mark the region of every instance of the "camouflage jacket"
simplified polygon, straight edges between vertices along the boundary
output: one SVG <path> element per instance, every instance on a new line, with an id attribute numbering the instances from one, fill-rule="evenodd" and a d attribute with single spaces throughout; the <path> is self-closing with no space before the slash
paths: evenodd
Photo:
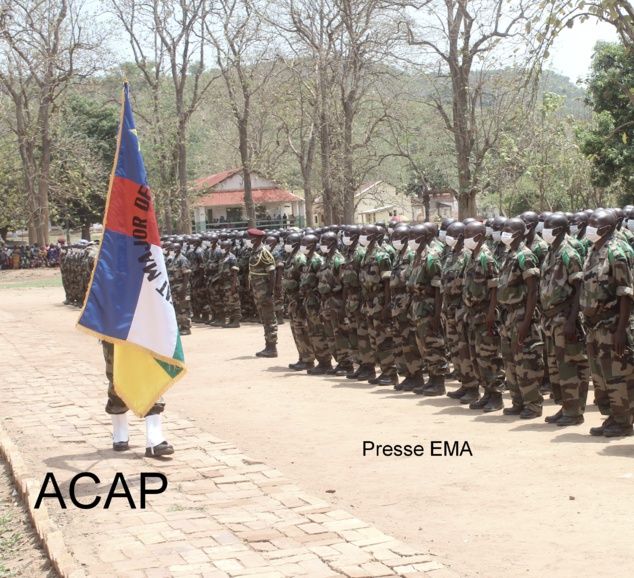
<path id="1" fill-rule="evenodd" d="M 522 242 L 517 249 L 509 248 L 504 262 L 500 269 L 497 296 L 498 303 L 504 306 L 509 307 L 525 304 L 528 293 L 528 287 L 526 280 L 531 277 L 539 278 L 540 272 L 538 259 L 526 245 Z"/>
<path id="2" fill-rule="evenodd" d="M 306 256 L 297 250 L 294 254 L 289 256 L 284 267 L 282 284 L 284 289 L 290 300 L 294 300 L 301 299 L 300 288 L 301 277 L 307 262 L 306 260 Z"/>
<path id="3" fill-rule="evenodd" d="M 333 256 L 328 255 L 324 258 L 324 262 L 318 273 L 318 290 L 322 298 L 322 304 L 326 309 L 333 310 L 338 310 L 342 307 L 341 295 L 343 288 L 343 283 L 342 279 L 343 273 L 342 267 L 345 261 L 343 256 L 336 250 Z"/>
<path id="4" fill-rule="evenodd" d="M 233 272 L 239 272 L 238 259 L 233 253 L 230 252 L 220 255 L 218 263 L 218 273 L 220 281 L 224 284 L 231 285 L 233 280 Z"/>
<path id="5" fill-rule="evenodd" d="M 275 258 L 267 248 L 262 243 L 258 248 L 252 250 L 249 259 L 249 281 L 251 285 L 269 282 L 269 273 L 276 270 Z"/>
<path id="6" fill-rule="evenodd" d="M 618 315 L 618 304 L 620 297 L 626 295 L 631 297 L 633 293 L 632 284 L 632 272 L 622 243 L 614 234 L 598 251 L 594 245 L 590 251 L 584 265 L 580 300 L 581 312 L 592 321 L 592 317 L 604 314 L 608 315 L 613 311 L 614 315 Z"/>
<path id="7" fill-rule="evenodd" d="M 430 243 L 420 254 L 416 253 L 414 260 L 412 263 L 407 282 L 407 289 L 412 294 L 410 310 L 410 316 L 412 320 L 422 317 L 432 316 L 435 312 L 435 289 L 441 287 L 442 267 L 439 251 Z"/>
<path id="8" fill-rule="evenodd" d="M 465 304 L 471 311 L 472 320 L 476 323 L 483 322 L 486 317 L 486 309 L 489 306 L 491 289 L 497 288 L 499 280 L 499 267 L 491 252 L 484 244 L 478 253 L 472 253 L 465 268 L 463 282 L 463 300 Z"/>
<path id="9" fill-rule="evenodd" d="M 583 259 L 569 239 L 565 238 L 559 247 L 555 250 L 551 249 L 548 253 L 542 265 L 539 289 L 539 301 L 542 311 L 546 312 L 571 300 L 575 292 L 574 282 L 580 280 L 583 276 Z"/>
<path id="10" fill-rule="evenodd" d="M 507 246 L 500 242 L 494 243 L 492 252 L 494 258 L 500 267 L 506 257 L 508 250 Z"/>
<path id="11" fill-rule="evenodd" d="M 310 260 L 306 256 L 306 264 L 302 271 L 300 283 L 300 291 L 305 300 L 306 309 L 313 312 L 318 312 L 321 305 L 321 301 L 320 294 L 318 290 L 319 280 L 319 272 L 323 265 L 324 261 L 323 257 L 314 252 Z"/>
<path id="12" fill-rule="evenodd" d="M 534 239 L 529 248 L 536 258 L 538 262 L 538 266 L 541 267 L 548 253 L 549 253 L 550 247 L 539 235 L 535 234 Z"/>
<path id="13" fill-rule="evenodd" d="M 218 273 L 220 258 L 220 251 L 215 247 L 209 247 L 205 250 L 203 255 L 204 267 L 204 275 L 207 284 L 217 282 L 219 279 L 219 273 Z"/>
<path id="14" fill-rule="evenodd" d="M 458 252 L 451 251 L 444 262 L 441 279 L 444 298 L 443 299 L 443 308 L 446 310 L 452 310 L 461 307 L 462 303 L 463 283 L 464 272 L 472 252 L 465 248 Z"/>
<path id="15" fill-rule="evenodd" d="M 405 247 L 403 251 L 399 251 L 395 259 L 391 274 L 390 281 L 391 299 L 392 313 L 395 316 L 405 313 L 409 310 L 410 302 L 410 296 L 407 291 L 407 282 L 416 253 L 408 247 Z"/>
<path id="16" fill-rule="evenodd" d="M 345 256 L 345 261 L 342 270 L 342 281 L 344 286 L 347 287 L 348 293 L 347 300 L 345 304 L 347 312 L 353 313 L 359 309 L 361 298 L 361 289 L 359 277 L 362 262 L 366 252 L 365 248 L 358 245 L 354 250 L 348 250 Z"/>
<path id="17" fill-rule="evenodd" d="M 191 272 L 190 264 L 187 258 L 181 253 L 172 259 L 167 268 L 167 272 L 172 292 L 174 294 L 181 290 L 185 279 L 185 276 Z"/>
<path id="18" fill-rule="evenodd" d="M 391 278 L 391 261 L 388 253 L 380 247 L 376 246 L 371 251 L 367 250 L 360 265 L 359 280 L 361 287 L 364 300 L 370 299 L 383 294 L 383 280 Z"/>

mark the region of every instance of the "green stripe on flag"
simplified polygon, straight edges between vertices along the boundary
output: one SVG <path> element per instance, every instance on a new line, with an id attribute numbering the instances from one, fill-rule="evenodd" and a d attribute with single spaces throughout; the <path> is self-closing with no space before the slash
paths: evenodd
<path id="1" fill-rule="evenodd" d="M 172 365 L 162 361 L 155 358 L 155 360 L 173 380 L 182 370 L 179 366 Z"/>

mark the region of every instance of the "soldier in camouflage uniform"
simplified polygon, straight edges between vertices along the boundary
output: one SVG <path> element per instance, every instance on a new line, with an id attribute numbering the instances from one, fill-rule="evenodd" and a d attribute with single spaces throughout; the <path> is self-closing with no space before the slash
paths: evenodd
<path id="1" fill-rule="evenodd" d="M 269 234 L 264 242 L 273 256 L 275 261 L 276 270 L 275 287 L 275 308 L 278 325 L 284 324 L 284 299 L 282 283 L 284 268 L 284 263 L 283 248 L 279 244 L 279 238 L 277 235 Z"/>
<path id="2" fill-rule="evenodd" d="M 362 310 L 367 324 L 371 347 L 377 356 L 382 373 L 379 377 L 370 376 L 368 380 L 371 384 L 382 385 L 394 385 L 398 384 L 398 378 L 392 336 L 389 326 L 391 315 L 390 309 L 389 288 L 391 273 L 391 261 L 388 253 L 376 244 L 381 234 L 375 225 L 364 225 L 360 237 L 360 243 L 367 246 L 367 250 L 360 267 L 359 279 L 362 291 Z"/>
<path id="3" fill-rule="evenodd" d="M 220 327 L 225 323 L 225 319 L 222 317 L 224 308 L 223 303 L 224 298 L 219 270 L 220 254 L 218 247 L 219 238 L 215 235 L 209 235 L 209 240 L 210 246 L 205 250 L 204 259 L 204 275 L 210 315 L 212 319 L 211 325 L 215 327 Z"/>
<path id="4" fill-rule="evenodd" d="M 337 366 L 331 370 L 327 370 L 327 374 L 342 376 L 355 372 L 345 325 L 339 323 L 339 314 L 345 308 L 342 300 L 343 284 L 343 265 L 345 261 L 343 256 L 338 250 L 338 239 L 335 232 L 327 232 L 322 235 L 320 241 L 320 249 L 325 258 L 318 274 L 318 290 L 322 298 L 321 313 L 331 354 L 337 362 Z"/>
<path id="5" fill-rule="evenodd" d="M 423 367 L 413 325 L 410 321 L 409 316 L 411 297 L 407 290 L 407 282 L 415 255 L 415 251 L 408 244 L 410 232 L 410 227 L 406 225 L 400 225 L 393 231 L 392 244 L 397 251 L 392 270 L 390 281 L 390 291 L 394 347 L 397 366 L 400 374 L 406 376 L 402 382 L 393 387 L 398 391 L 411 391 L 415 388 L 424 386 L 424 381 L 422 373 Z"/>
<path id="6" fill-rule="evenodd" d="M 472 253 L 464 247 L 464 235 L 465 225 L 460 222 L 453 222 L 447 229 L 445 240 L 447 245 L 451 250 L 444 263 L 441 280 L 443 293 L 443 314 L 445 318 L 445 337 L 454 368 L 455 376 L 462 385 L 459 389 L 447 393 L 447 396 L 453 399 L 459 399 L 469 391 L 465 384 L 469 385 L 468 378 L 475 375 L 473 369 L 469 352 L 469 345 L 465 321 L 466 309 L 462 297 L 464 271 Z M 472 388 L 478 386 L 477 381 L 470 384 Z"/>
<path id="7" fill-rule="evenodd" d="M 300 251 L 301 235 L 297 233 L 292 233 L 285 239 L 285 251 L 288 255 L 283 274 L 283 287 L 288 303 L 288 309 L 292 334 L 297 348 L 299 357 L 298 362 L 289 364 L 289 368 L 299 372 L 314 368 L 315 355 L 312 349 L 303 297 L 300 291 L 300 284 L 302 275 L 306 266 L 306 256 Z"/>
<path id="8" fill-rule="evenodd" d="M 485 237 L 485 226 L 478 222 L 470 222 L 465 229 L 465 247 L 473 252 L 465 268 L 463 286 L 463 300 L 466 307 L 465 321 L 468 325 L 469 351 L 475 376 L 467 376 L 468 385 L 462 384 L 470 390 L 460 399 L 460 403 L 469 403 L 470 409 L 482 409 L 486 411 L 495 411 L 503 407 L 501 395 L 504 378 L 500 353 L 500 339 L 496 321 L 497 290 L 499 279 L 499 268 L 490 250 L 484 245 Z M 478 387 L 471 386 L 474 382 L 484 388 L 484 396 L 479 400 Z"/>
<path id="9" fill-rule="evenodd" d="M 313 234 L 306 234 L 301 242 L 300 251 L 306 256 L 306 264 L 302 272 L 300 280 L 300 290 L 304 303 L 311 347 L 318 362 L 317 366 L 306 370 L 309 375 L 325 375 L 332 367 L 330 350 L 328 344 L 327 335 L 321 315 L 321 297 L 318 289 L 319 283 L 319 272 L 324 263 L 324 259 L 317 252 L 318 237 Z"/>
<path id="10" fill-rule="evenodd" d="M 191 270 L 189 262 L 186 257 L 182 254 L 182 244 L 176 243 L 171 246 L 174 253 L 173 258 L 167 267 L 167 272 L 170 284 L 170 288 L 178 325 L 181 335 L 187 335 L 191 334 L 191 297 L 189 279 L 191 275 Z"/>
<path id="11" fill-rule="evenodd" d="M 411 295 L 410 320 L 414 326 L 420 354 L 427 364 L 429 375 L 429 381 L 427 385 L 414 388 L 415 393 L 430 396 L 445 395 L 445 376 L 448 371 L 445 343 L 441 325 L 442 305 L 441 278 L 442 274 L 442 265 L 440 259 L 440 253 L 433 245 L 433 230 L 425 225 L 415 225 L 410 232 L 410 244 L 417 249 L 411 266 L 407 283 L 407 288 Z"/>
<path id="12" fill-rule="evenodd" d="M 357 370 L 347 375 L 348 379 L 366 380 L 374 376 L 374 367 L 375 363 L 374 354 L 370 346 L 369 334 L 365 317 L 361 309 L 361 287 L 359 278 L 361 266 L 366 251 L 365 247 L 359 245 L 360 228 L 354 225 L 346 226 L 342 241 L 346 249 L 346 257 L 342 272 L 343 288 L 342 299 L 344 307 L 340 314 L 340 322 L 346 324 L 351 351 L 351 356 L 354 362 L 358 364 Z"/>
<path id="13" fill-rule="evenodd" d="M 545 239 L 551 240 L 550 248 L 542 266 L 539 291 L 542 329 L 548 353 L 549 371 L 552 390 L 555 403 L 562 403 L 562 408 L 552 416 L 546 417 L 545 421 L 560 426 L 569 426 L 583 423 L 589 383 L 589 367 L 585 347 L 585 338 L 579 316 L 579 297 L 581 280 L 583 276 L 583 259 L 569 241 L 566 231 L 568 223 L 564 215 L 553 215 L 546 220 L 543 233 Z"/>
<path id="14" fill-rule="evenodd" d="M 544 375 L 543 358 L 543 343 L 536 311 L 538 295 L 539 264 L 537 258 L 523 242 L 526 229 L 524 222 L 517 217 L 506 221 L 502 234 L 501 240 L 508 248 L 505 260 L 500 270 L 497 299 L 500 306 L 501 322 L 501 351 L 505 367 L 506 378 L 512 398 L 512 407 L 504 410 L 504 415 L 519 415 L 521 419 L 531 419 L 542 416 L 543 398 L 540 392 L 540 385 Z"/>
<path id="15" fill-rule="evenodd" d="M 585 236 L 585 233 L 589 218 L 588 214 L 583 211 L 579 211 L 573 215 L 573 217 L 570 221 L 570 236 L 575 239 L 581 244 L 583 253 L 581 255 L 582 259 L 585 260 L 591 245 Z"/>
<path id="16" fill-rule="evenodd" d="M 492 247 L 492 254 L 499 266 L 503 263 L 508 248 L 501 241 L 501 237 L 502 231 L 507 220 L 505 217 L 498 216 L 493 220 L 492 227 L 493 232 L 492 235 L 493 242 Z"/>
<path id="17" fill-rule="evenodd" d="M 257 353 L 256 356 L 270 358 L 277 357 L 277 321 L 275 313 L 274 295 L 275 287 L 275 261 L 273 256 L 264 244 L 265 233 L 257 229 L 248 229 L 247 245 L 251 250 L 249 261 L 249 283 L 260 320 L 264 327 L 265 349 Z"/>
<path id="18" fill-rule="evenodd" d="M 231 251 L 231 241 L 227 239 L 220 242 L 220 254 L 218 267 L 219 283 L 219 289 L 223 294 L 221 318 L 226 321 L 221 327 L 228 328 L 240 328 L 241 308 L 238 293 L 239 282 L 238 277 L 239 268 L 237 259 Z"/>
<path id="19" fill-rule="evenodd" d="M 204 250 L 202 246 L 203 239 L 200 237 L 194 240 L 187 255 L 192 270 L 191 281 L 192 309 L 192 321 L 198 323 L 204 323 L 209 316 L 205 308 L 208 304 L 207 290 L 205 281 L 204 260 Z"/>
<path id="20" fill-rule="evenodd" d="M 631 405 L 634 391 L 634 358 L 630 320 L 633 277 L 624 248 L 615 236 L 616 216 L 610 211 L 598 210 L 593 213 L 586 230 L 586 237 L 594 244 L 584 264 L 584 273 L 580 297 L 580 305 L 587 334 L 586 344 L 595 391 L 595 402 L 603 415 L 609 416 L 600 427 L 591 428 L 590 434 L 608 437 L 628 436 L 633 434 Z"/>
<path id="21" fill-rule="evenodd" d="M 252 249 L 247 245 L 248 237 L 246 230 L 242 235 L 241 247 L 236 253 L 238 259 L 240 286 L 240 297 L 243 319 L 257 319 L 257 312 L 252 293 L 249 284 L 249 263 Z"/>

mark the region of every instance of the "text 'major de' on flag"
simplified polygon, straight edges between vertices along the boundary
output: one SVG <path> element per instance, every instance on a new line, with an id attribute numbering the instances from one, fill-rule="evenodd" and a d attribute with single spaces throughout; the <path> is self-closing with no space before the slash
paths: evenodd
<path id="1" fill-rule="evenodd" d="M 114 385 L 116 392 L 137 416 L 144 416 L 162 394 L 186 373 L 182 348 L 152 200 L 129 99 L 129 88 L 124 83 L 115 161 L 110 183 L 103 226 L 103 235 L 86 300 L 77 324 L 79 330 L 114 344 Z"/>

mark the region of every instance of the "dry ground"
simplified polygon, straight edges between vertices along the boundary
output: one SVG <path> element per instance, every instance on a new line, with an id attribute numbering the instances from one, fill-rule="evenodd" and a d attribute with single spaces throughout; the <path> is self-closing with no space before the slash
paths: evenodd
<path id="1" fill-rule="evenodd" d="M 262 327 L 251 324 L 232 330 L 195 326 L 192 335 L 183 338 L 189 375 L 165 396 L 169 406 L 196 420 L 202 429 L 235 443 L 246 452 L 277 468 L 307 491 L 330 501 L 411 545 L 427 549 L 464 577 L 568 577 L 621 576 L 633 570 L 632 549 L 634 522 L 629 509 L 634 488 L 634 438 L 611 440 L 590 437 L 587 430 L 602 420 L 591 404 L 584 425 L 567 429 L 547 425 L 541 420 L 526 422 L 497 413 L 484 414 L 470 410 L 445 397 L 429 399 L 342 379 L 311 377 L 290 372 L 285 367 L 297 359 L 288 325 L 280 327 L 280 358 L 272 360 L 256 359 L 252 354 L 263 347 Z M 43 339 L 61 340 L 96 368 L 104 366 L 98 343 L 73 329 L 79 310 L 63 306 L 62 287 L 38 287 L 37 275 L 22 280 L 3 272 L 0 276 L 0 304 L 39 328 Z M 362 444 L 365 439 L 380 444 L 424 444 L 424 457 L 362 457 Z M 434 457 L 428 456 L 432 440 L 468 442 L 474 456 Z M 53 283 L 56 272 L 44 271 L 43 282 Z M 549 402 L 544 415 L 557 411 Z"/>

